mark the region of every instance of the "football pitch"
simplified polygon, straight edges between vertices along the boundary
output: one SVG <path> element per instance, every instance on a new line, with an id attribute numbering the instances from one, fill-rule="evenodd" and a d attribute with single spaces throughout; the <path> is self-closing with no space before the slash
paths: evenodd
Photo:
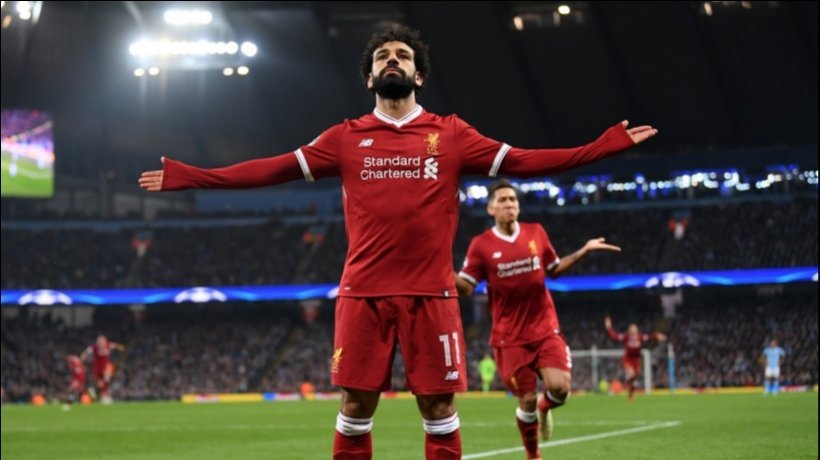
<path id="1" fill-rule="evenodd" d="M 3 405 L 2 410 L 2 459 L 35 459 L 289 459 L 330 458 L 338 401 L 300 401 L 296 402 L 199 404 L 163 403 L 122 403 L 110 405 L 76 406 L 67 412 L 57 406 Z M 818 393 L 812 392 L 765 397 L 761 394 L 717 395 L 640 396 L 631 404 L 623 397 L 594 396 L 572 397 L 568 405 L 556 411 L 554 439 L 541 446 L 544 458 L 579 459 L 779 459 L 818 458 Z M 524 459 L 514 417 L 515 401 L 510 398 L 463 398 L 458 401 L 462 430 L 464 459 Z M 413 400 L 382 400 L 374 421 L 374 459 L 423 459 L 423 434 L 420 417 Z"/>
<path id="2" fill-rule="evenodd" d="M 23 157 L 14 163 L 11 158 L 11 153 L 3 151 L 0 160 L 0 187 L 2 196 L 41 197 L 49 197 L 53 195 L 54 184 L 53 177 L 53 170 L 52 165 L 45 169 L 41 169 L 32 161 Z M 13 175 L 12 172 L 15 167 L 17 169 Z M 12 164 L 16 164 L 13 168 Z"/>

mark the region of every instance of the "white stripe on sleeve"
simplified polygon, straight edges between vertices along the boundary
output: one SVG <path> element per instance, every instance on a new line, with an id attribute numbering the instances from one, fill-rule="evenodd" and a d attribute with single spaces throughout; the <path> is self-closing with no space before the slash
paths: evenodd
<path id="1" fill-rule="evenodd" d="M 550 271 L 554 269 L 560 262 L 560 258 L 556 257 L 556 259 L 547 266 L 547 271 Z"/>
<path id="2" fill-rule="evenodd" d="M 305 157 L 301 149 L 296 149 L 294 153 L 302 171 L 306 181 L 309 182 L 314 182 L 315 180 L 312 174 L 308 165 Z"/>
<path id="3" fill-rule="evenodd" d="M 458 272 L 458 276 L 464 279 L 475 286 L 476 285 L 478 284 L 477 280 L 473 277 L 463 271 Z"/>
<path id="4" fill-rule="evenodd" d="M 494 177 L 497 175 L 504 158 L 508 152 L 511 148 L 511 146 L 507 144 L 503 144 L 496 155 L 488 175 L 490 177 Z"/>

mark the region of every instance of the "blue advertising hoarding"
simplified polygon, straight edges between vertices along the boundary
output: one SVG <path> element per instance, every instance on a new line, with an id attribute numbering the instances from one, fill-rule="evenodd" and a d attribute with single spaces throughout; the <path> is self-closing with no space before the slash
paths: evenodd
<path id="1" fill-rule="evenodd" d="M 209 302 L 299 300 L 318 298 L 336 298 L 339 286 L 333 284 L 313 285 L 222 286 L 206 287 L 131 289 L 55 290 L 44 289 L 36 290 L 2 290 L 2 306 L 39 305 L 100 305 L 179 303 L 205 303 Z M 818 281 L 818 269 L 814 267 L 799 267 L 711 271 L 673 272 L 618 275 L 569 276 L 547 281 L 547 286 L 553 291 L 565 292 L 584 291 L 607 291 L 631 289 L 671 288 L 693 286 L 730 286 L 764 284 L 779 284 Z M 477 292 L 487 292 L 483 284 L 478 287 Z"/>

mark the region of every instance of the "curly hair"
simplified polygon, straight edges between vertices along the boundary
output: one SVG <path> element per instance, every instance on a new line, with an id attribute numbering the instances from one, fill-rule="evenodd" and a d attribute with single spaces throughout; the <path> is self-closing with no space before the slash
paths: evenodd
<path id="1" fill-rule="evenodd" d="M 493 200 L 497 191 L 503 188 L 509 188 L 518 194 L 518 191 L 516 187 L 506 179 L 503 178 L 496 181 L 491 184 L 488 190 L 488 202 Z"/>
<path id="2" fill-rule="evenodd" d="M 386 42 L 395 41 L 402 42 L 414 50 L 414 61 L 416 69 L 423 76 L 425 83 L 430 75 L 429 46 L 421 40 L 419 31 L 410 29 L 408 27 L 396 24 L 388 27 L 383 30 L 372 35 L 366 46 L 360 62 L 360 69 L 363 80 L 366 84 L 372 71 L 373 59 L 373 53 Z M 415 92 L 420 94 L 424 86 L 424 82 L 422 85 L 416 85 Z"/>

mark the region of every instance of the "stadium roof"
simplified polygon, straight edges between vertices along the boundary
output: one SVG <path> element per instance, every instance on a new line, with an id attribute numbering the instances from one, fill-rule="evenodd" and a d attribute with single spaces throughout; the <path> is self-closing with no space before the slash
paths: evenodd
<path id="1" fill-rule="evenodd" d="M 5 2 L 2 15 L 12 17 L 2 30 L 2 106 L 45 109 L 54 112 L 60 169 L 76 174 L 100 166 L 126 174 L 157 165 L 162 154 L 204 165 L 217 165 L 288 151 L 309 141 L 330 125 L 372 110 L 373 102 L 358 76 L 358 64 L 365 41 L 374 30 L 396 21 L 419 29 L 431 45 L 432 73 L 428 90 L 419 98 L 422 105 L 436 113 L 457 113 L 484 134 L 520 146 L 569 146 L 587 141 L 622 118 L 655 124 L 663 134 L 643 148 L 659 152 L 817 143 L 817 2 L 716 2 L 706 10 L 703 2 L 570 2 L 571 13 L 560 15 L 555 2 L 198 2 L 194 5 L 214 12 L 212 27 L 182 34 L 212 40 L 253 41 L 259 54 L 245 61 L 249 75 L 225 77 L 220 68 L 193 70 L 162 68 L 157 76 L 134 77 L 137 62 L 128 51 L 130 43 L 147 36 L 165 37 L 177 34 L 160 20 L 171 6 L 192 7 L 188 2 L 44 2 L 36 25 L 15 16 L 14 2 Z"/>

